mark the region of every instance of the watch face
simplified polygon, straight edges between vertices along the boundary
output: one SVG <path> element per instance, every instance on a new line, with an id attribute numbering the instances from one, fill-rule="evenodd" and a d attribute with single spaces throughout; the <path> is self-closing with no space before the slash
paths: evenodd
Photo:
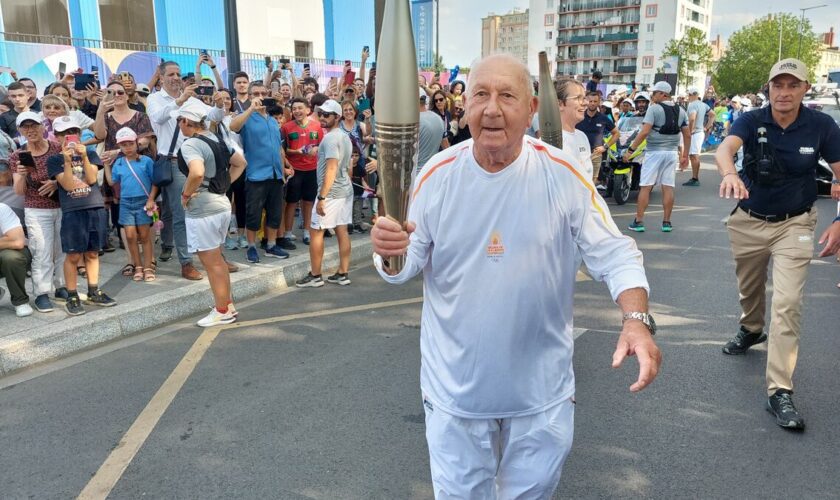
<path id="1" fill-rule="evenodd" d="M 652 315 L 648 314 L 647 316 L 649 323 L 649 327 L 651 331 L 652 334 L 656 334 L 657 328 L 656 324 Z"/>

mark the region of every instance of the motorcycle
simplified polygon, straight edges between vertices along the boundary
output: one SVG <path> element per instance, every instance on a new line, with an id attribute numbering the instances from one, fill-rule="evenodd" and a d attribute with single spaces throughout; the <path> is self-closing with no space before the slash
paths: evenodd
<path id="1" fill-rule="evenodd" d="M 605 185 L 604 198 L 613 197 L 618 205 L 623 205 L 628 201 L 631 191 L 638 191 L 641 171 L 641 156 L 644 152 L 646 141 L 642 142 L 639 146 L 630 156 L 630 161 L 626 163 L 623 159 L 624 154 L 642 129 L 643 116 L 633 116 L 624 118 L 618 123 L 619 139 L 607 150 L 607 160 L 599 175 L 599 179 Z M 610 139 L 605 138 L 605 144 Z"/>

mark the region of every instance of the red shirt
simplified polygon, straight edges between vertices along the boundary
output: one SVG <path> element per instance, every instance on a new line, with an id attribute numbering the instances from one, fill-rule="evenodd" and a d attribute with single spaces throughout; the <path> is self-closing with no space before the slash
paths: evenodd
<path id="1" fill-rule="evenodd" d="M 323 132 L 320 123 L 316 120 L 309 118 L 306 127 L 301 127 L 295 119 L 287 122 L 282 126 L 281 130 L 287 149 L 300 150 L 307 146 L 315 146 L 319 145 L 323 137 Z M 302 171 L 312 171 L 317 169 L 317 156 L 309 154 L 293 154 L 286 155 L 289 162 L 295 170 Z"/>
<path id="2" fill-rule="evenodd" d="M 61 145 L 53 141 L 48 141 L 49 145 L 47 152 L 40 156 L 33 156 L 37 168 L 27 174 L 25 179 L 26 185 L 24 200 L 24 204 L 25 208 L 47 209 L 59 209 L 60 205 L 57 199 L 53 199 L 39 195 L 38 191 L 43 182 L 50 180 L 47 170 L 47 161 L 49 157 L 62 153 Z M 12 172 L 17 173 L 19 162 L 20 149 L 10 155 L 9 162 L 9 167 Z"/>

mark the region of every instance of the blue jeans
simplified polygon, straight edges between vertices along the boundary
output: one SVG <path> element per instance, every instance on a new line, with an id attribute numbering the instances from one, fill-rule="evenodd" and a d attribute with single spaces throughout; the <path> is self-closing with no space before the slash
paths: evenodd
<path id="1" fill-rule="evenodd" d="M 161 241 L 162 247 L 171 248 L 176 248 L 179 261 L 182 266 L 192 262 L 191 256 L 188 252 L 184 210 L 181 204 L 181 196 L 186 178 L 177 167 L 177 160 L 170 160 L 173 182 L 162 188 L 163 205 L 164 209 L 161 212 L 161 219 L 164 225 L 161 234 Z"/>

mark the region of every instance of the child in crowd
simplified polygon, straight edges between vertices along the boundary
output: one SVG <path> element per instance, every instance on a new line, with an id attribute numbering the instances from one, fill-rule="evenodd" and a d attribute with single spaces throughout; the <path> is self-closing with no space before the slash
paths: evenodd
<path id="1" fill-rule="evenodd" d="M 152 237 L 151 225 L 153 221 L 151 214 L 156 210 L 155 200 L 158 188 L 152 185 L 153 162 L 150 157 L 138 154 L 138 135 L 131 129 L 125 126 L 117 132 L 115 140 L 122 154 L 111 164 L 105 163 L 105 177 L 110 185 L 120 184 L 119 224 L 124 228 L 126 241 L 131 260 L 129 265 L 133 267 L 133 280 L 149 282 L 156 280 L 153 258 Z M 142 247 L 142 260 L 140 253 Z"/>
<path id="2" fill-rule="evenodd" d="M 98 287 L 99 273 L 99 251 L 104 248 L 107 231 L 107 214 L 104 207 L 104 202 L 97 181 L 99 159 L 94 152 L 90 154 L 80 140 L 81 128 L 72 116 L 61 116 L 52 123 L 56 139 L 61 143 L 62 153 L 51 156 L 46 163 L 49 177 L 57 181 L 62 216 L 60 235 L 62 251 L 67 255 L 63 267 L 68 295 L 66 308 L 69 315 L 80 315 L 85 313 L 77 289 L 77 266 L 85 264 L 87 268 L 88 293 L 84 304 L 109 307 L 117 304 Z"/>

